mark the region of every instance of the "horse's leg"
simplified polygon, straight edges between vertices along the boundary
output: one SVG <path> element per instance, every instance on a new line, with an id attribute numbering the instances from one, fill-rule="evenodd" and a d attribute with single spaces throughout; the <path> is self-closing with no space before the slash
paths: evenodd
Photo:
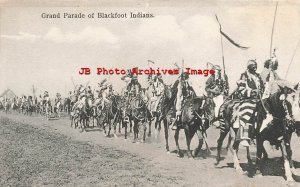
<path id="1" fill-rule="evenodd" d="M 102 126 L 104 135 L 106 136 L 106 123 L 107 122 L 103 121 L 103 125 Z"/>
<path id="2" fill-rule="evenodd" d="M 122 124 L 119 119 L 119 124 L 118 122 L 119 125 L 119 129 L 118 131 L 121 135 L 121 128 Z"/>
<path id="3" fill-rule="evenodd" d="M 159 115 L 156 119 L 155 124 L 155 129 L 156 133 L 155 134 L 155 138 L 158 138 L 159 134 L 160 136 L 161 126 L 161 120 Z"/>
<path id="4" fill-rule="evenodd" d="M 71 116 L 70 115 L 71 119 L 71 128 L 73 125 L 73 117 Z"/>
<path id="5" fill-rule="evenodd" d="M 261 175 L 261 166 L 262 162 L 261 164 L 262 155 L 265 150 L 265 149 L 263 145 L 264 140 L 262 135 L 260 134 L 258 134 L 256 138 L 257 144 L 256 162 L 256 173 L 257 175 Z"/>
<path id="6" fill-rule="evenodd" d="M 132 133 L 133 122 L 134 121 L 130 120 L 130 127 L 129 132 Z"/>
<path id="7" fill-rule="evenodd" d="M 197 147 L 194 151 L 194 152 L 193 156 L 196 157 L 201 149 L 203 145 L 203 137 L 201 132 L 199 131 L 201 130 L 197 130 L 197 133 L 196 131 L 198 138 L 199 142 Z"/>
<path id="8" fill-rule="evenodd" d="M 114 137 L 117 138 L 117 123 L 114 119 L 113 121 L 114 133 Z"/>
<path id="9" fill-rule="evenodd" d="M 229 149 L 232 138 L 230 135 L 229 133 L 227 145 L 226 148 L 227 152 L 228 150 Z"/>
<path id="10" fill-rule="evenodd" d="M 134 121 L 133 128 L 134 139 L 133 142 L 134 143 L 137 141 L 138 137 L 138 125 L 137 121 Z"/>
<path id="11" fill-rule="evenodd" d="M 128 123 L 123 121 L 122 119 L 122 123 L 125 128 L 125 139 L 127 139 L 127 131 Z"/>
<path id="12" fill-rule="evenodd" d="M 108 120 L 108 124 L 109 128 L 107 136 L 110 136 L 111 128 L 112 123 L 111 120 Z"/>
<path id="13" fill-rule="evenodd" d="M 234 167 L 237 172 L 242 173 L 243 171 L 240 165 L 238 157 L 238 152 L 239 144 L 240 142 L 236 140 L 235 141 L 235 136 L 234 139 L 232 135 L 232 142 L 234 143 L 231 143 L 230 149 L 233 155 L 233 157 Z"/>
<path id="14" fill-rule="evenodd" d="M 81 132 L 84 132 L 85 126 L 85 119 L 81 117 Z"/>
<path id="15" fill-rule="evenodd" d="M 187 126 L 185 129 L 186 140 L 187 146 L 187 155 L 189 159 L 191 156 L 192 156 L 190 148 L 190 145 L 192 137 L 190 134 L 190 127 Z"/>
<path id="16" fill-rule="evenodd" d="M 151 137 L 151 127 L 152 121 L 150 119 L 149 124 L 149 128 L 148 137 Z"/>
<path id="17" fill-rule="evenodd" d="M 229 131 L 230 130 L 225 129 L 227 130 L 222 130 L 221 128 L 220 132 L 220 136 L 218 140 L 217 141 L 217 154 L 216 161 L 215 165 L 218 165 L 220 163 L 221 157 L 221 151 L 223 142 L 225 138 Z M 230 146 L 230 143 L 229 144 Z"/>
<path id="18" fill-rule="evenodd" d="M 146 133 L 147 127 L 146 125 L 148 124 L 145 122 L 143 124 L 143 129 L 144 127 L 143 131 L 144 129 L 143 138 L 143 142 L 145 142 Z"/>
<path id="19" fill-rule="evenodd" d="M 166 147 L 166 151 L 169 152 L 169 148 L 168 141 L 169 131 L 167 119 L 165 119 L 167 118 L 163 119 L 164 127 L 165 135 Z"/>
<path id="20" fill-rule="evenodd" d="M 177 150 L 177 156 L 180 157 L 181 156 L 180 151 L 180 149 L 178 141 L 179 137 L 179 133 L 180 129 L 178 127 L 175 131 L 175 132 L 174 136 Z"/>
<path id="21" fill-rule="evenodd" d="M 288 154 L 287 149 L 285 145 L 285 143 L 286 142 L 282 141 L 280 147 L 281 150 L 284 163 L 284 165 L 286 180 L 289 182 L 294 182 L 294 179 L 293 179 L 291 170 L 290 165 L 288 158 Z"/>
<path id="22" fill-rule="evenodd" d="M 250 170 L 251 169 L 252 171 L 253 167 L 253 164 L 250 153 L 250 148 L 248 147 L 246 147 L 247 155 L 248 165 Z M 249 170 L 248 171 L 249 173 Z"/>
<path id="23" fill-rule="evenodd" d="M 117 138 L 118 138 L 117 135 L 117 129 L 116 131 L 117 127 L 117 121 L 118 113 L 116 113 L 113 120 L 114 133 L 114 137 Z"/>
<path id="24" fill-rule="evenodd" d="M 293 154 L 291 148 L 290 141 L 291 143 L 291 136 L 293 135 L 288 135 L 288 142 L 285 143 L 286 148 L 287 152 L 287 158 L 288 158 L 291 170 L 292 173 L 296 173 L 296 170 L 293 163 L 292 154 Z"/>

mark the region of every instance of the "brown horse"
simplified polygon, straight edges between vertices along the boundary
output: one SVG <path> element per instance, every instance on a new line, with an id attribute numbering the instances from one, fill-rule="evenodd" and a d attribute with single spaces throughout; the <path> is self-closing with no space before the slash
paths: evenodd
<path id="1" fill-rule="evenodd" d="M 185 133 L 186 140 L 187 146 L 187 151 L 188 157 L 196 156 L 199 151 L 202 147 L 204 140 L 206 144 L 207 150 L 208 151 L 210 150 L 206 141 L 206 131 L 209 127 L 210 123 L 210 119 L 212 114 L 213 102 L 211 98 L 203 96 L 204 97 L 197 97 L 193 94 L 185 99 L 182 110 L 182 115 L 181 120 L 178 125 L 178 127 L 175 131 L 175 135 L 174 136 L 177 149 L 177 156 L 180 157 L 182 156 L 178 142 L 180 129 L 184 129 Z M 190 144 L 192 139 L 195 134 L 197 134 L 199 139 L 198 145 L 194 152 L 193 156 L 190 148 Z"/>

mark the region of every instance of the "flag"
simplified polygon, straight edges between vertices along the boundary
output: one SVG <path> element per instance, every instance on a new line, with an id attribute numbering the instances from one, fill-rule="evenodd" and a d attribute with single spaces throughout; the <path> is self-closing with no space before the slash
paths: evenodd
<path id="1" fill-rule="evenodd" d="M 247 49 L 250 47 L 246 47 L 242 46 L 235 42 L 235 41 L 222 31 L 222 28 L 217 16 L 216 14 L 216 19 L 220 27 L 220 32 L 222 36 L 223 36 L 231 43 L 235 46 L 242 49 Z"/>
<path id="2" fill-rule="evenodd" d="M 150 61 L 150 63 L 154 64 L 156 63 L 150 60 L 148 60 L 148 64 Z"/>

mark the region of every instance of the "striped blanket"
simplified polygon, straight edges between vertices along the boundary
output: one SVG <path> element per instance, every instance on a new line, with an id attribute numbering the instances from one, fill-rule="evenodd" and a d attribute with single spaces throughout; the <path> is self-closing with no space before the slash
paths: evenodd
<path id="1" fill-rule="evenodd" d="M 252 119 L 254 117 L 257 104 L 260 101 L 257 99 L 246 99 L 242 100 L 236 99 L 235 99 L 224 102 L 222 107 L 221 108 L 220 113 L 222 113 L 221 117 L 219 121 L 221 130 L 226 130 L 230 125 L 234 128 L 239 128 L 241 124 L 244 127 L 246 123 L 253 123 Z M 226 125 L 225 120 L 229 123 L 226 127 Z"/>

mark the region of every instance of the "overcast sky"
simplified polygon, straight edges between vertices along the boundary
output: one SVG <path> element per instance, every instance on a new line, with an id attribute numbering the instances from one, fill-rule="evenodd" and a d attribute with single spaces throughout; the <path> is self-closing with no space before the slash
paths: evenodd
<path id="1" fill-rule="evenodd" d="M 223 1 L 215 1 L 211 4 L 207 3 L 189 3 L 159 6 L 155 4 L 145 4 L 138 6 L 118 6 L 110 8 L 106 6 L 49 8 L 41 6 L 37 7 L 7 6 L 1 6 L 0 69 L 0 93 L 9 88 L 17 94 L 30 94 L 33 84 L 38 90 L 38 94 L 48 90 L 53 97 L 56 92 L 65 94 L 73 88 L 72 78 L 75 84 L 85 84 L 89 82 L 93 87 L 105 77 L 97 75 L 95 71 L 97 67 L 114 68 L 128 68 L 132 67 L 147 68 L 149 59 L 155 62 L 152 68 L 175 68 L 174 63 L 181 65 L 181 61 L 184 60 L 185 66 L 205 70 L 207 62 L 221 65 L 222 59 L 219 28 L 214 15 L 217 14 L 222 25 L 223 31 L 238 43 L 244 46 L 251 47 L 247 50 L 241 50 L 223 39 L 226 71 L 228 75 L 231 89 L 234 89 L 236 81 L 245 70 L 248 59 L 258 59 L 258 73 L 262 70 L 264 61 L 269 59 L 270 41 L 275 8 L 276 3 L 271 1 L 263 3 L 227 3 Z M 278 7 L 274 31 L 273 46 L 277 48 L 277 54 L 279 61 L 279 76 L 284 77 L 300 36 L 300 6 L 280 1 Z M 45 19 L 41 18 L 42 13 L 88 13 L 109 12 L 127 13 L 132 12 L 154 13 L 155 18 L 143 19 Z M 287 79 L 294 83 L 299 82 L 300 58 L 300 45 L 291 66 Z M 204 88 L 206 77 L 192 75 L 191 80 L 199 95 Z M 124 84 L 118 75 L 107 77 L 119 91 Z M 92 74 L 88 76 L 79 75 L 80 67 L 88 67 L 92 68 Z M 169 84 L 175 81 L 175 76 L 165 75 L 164 80 Z M 145 88 L 145 75 L 140 80 Z"/>

